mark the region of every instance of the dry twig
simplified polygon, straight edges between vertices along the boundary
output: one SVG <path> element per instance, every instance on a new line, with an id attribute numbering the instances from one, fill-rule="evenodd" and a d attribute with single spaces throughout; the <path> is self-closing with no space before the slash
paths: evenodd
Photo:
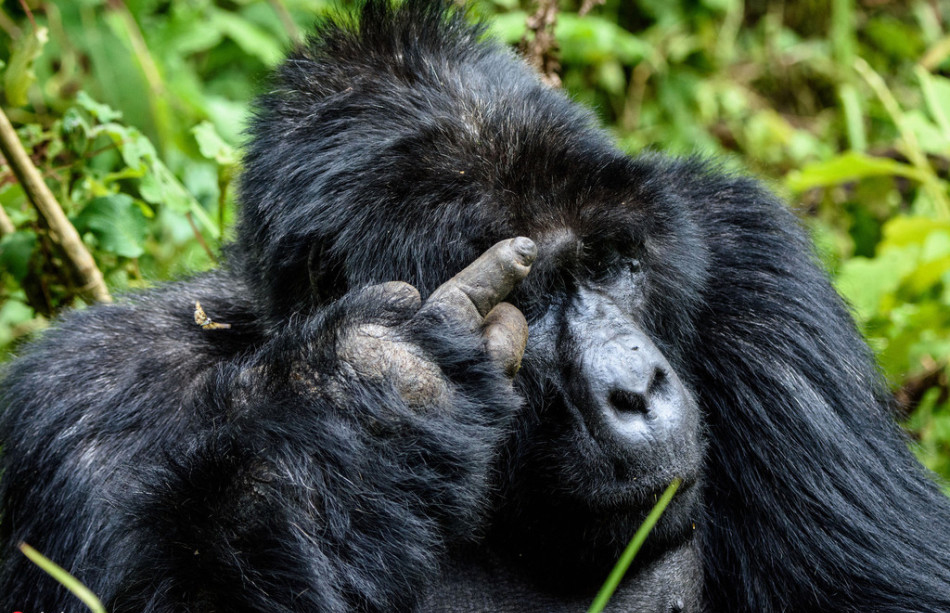
<path id="1" fill-rule="evenodd" d="M 527 33 L 522 39 L 520 47 L 523 55 L 529 64 L 538 70 L 543 81 L 553 87 L 561 87 L 561 80 L 558 74 L 560 67 L 557 57 L 558 45 L 554 33 L 558 11 L 557 0 L 538 0 L 538 8 L 536 12 L 527 18 L 526 23 L 528 30 L 533 33 L 533 37 L 529 42 Z"/>

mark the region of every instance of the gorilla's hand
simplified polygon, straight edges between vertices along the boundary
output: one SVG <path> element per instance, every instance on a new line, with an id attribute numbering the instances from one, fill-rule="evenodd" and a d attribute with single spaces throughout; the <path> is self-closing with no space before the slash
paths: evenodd
<path id="1" fill-rule="evenodd" d="M 529 239 L 521 237 L 499 242 L 454 277 L 436 289 L 424 304 L 414 286 L 401 282 L 390 282 L 364 288 L 349 298 L 354 313 L 337 342 L 337 352 L 344 374 L 377 383 L 389 382 L 410 405 L 417 407 L 445 404 L 452 378 L 444 362 L 456 362 L 444 349 L 476 338 L 485 357 L 504 372 L 509 381 L 519 369 L 528 334 L 526 319 L 516 307 L 502 301 L 518 282 L 527 275 L 536 256 L 536 245 Z"/>

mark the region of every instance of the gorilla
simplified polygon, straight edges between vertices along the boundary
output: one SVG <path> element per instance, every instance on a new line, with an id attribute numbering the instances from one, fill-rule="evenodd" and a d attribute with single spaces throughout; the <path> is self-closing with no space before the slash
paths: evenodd
<path id="1" fill-rule="evenodd" d="M 7 367 L 2 388 L 2 562 L 0 582 L 4 611 L 76 611 L 79 603 L 15 549 L 27 541 L 97 592 L 111 612 L 582 612 L 664 487 L 677 477 L 683 483 L 611 603 L 612 611 L 744 613 L 897 613 L 950 611 L 950 505 L 931 476 L 915 461 L 891 416 L 890 400 L 871 355 L 791 212 L 762 186 L 699 160 L 624 155 L 587 112 L 553 89 L 446 0 L 364 0 L 354 16 L 329 19 L 281 67 L 256 106 L 240 189 L 241 215 L 222 268 L 65 316 Z"/>

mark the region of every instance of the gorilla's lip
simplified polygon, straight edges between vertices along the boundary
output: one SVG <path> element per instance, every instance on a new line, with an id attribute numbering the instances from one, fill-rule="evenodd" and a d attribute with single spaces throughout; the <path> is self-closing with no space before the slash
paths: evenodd
<path id="1" fill-rule="evenodd" d="M 655 472 L 644 468 L 634 477 L 624 477 L 618 474 L 609 489 L 616 489 L 623 498 L 630 498 L 630 492 L 640 492 L 644 498 L 655 495 L 659 497 L 675 477 L 681 479 L 680 491 L 692 486 L 699 479 L 702 467 L 698 459 L 703 456 L 697 452 L 694 461 L 688 461 L 685 455 L 672 462 L 666 462 L 656 467 Z M 583 436 L 594 442 L 599 450 L 600 461 L 643 464 L 644 457 L 630 457 L 627 453 L 617 452 L 617 440 L 610 434 L 604 434 L 596 422 L 595 409 L 588 404 L 584 410 L 566 394 L 561 394 L 554 403 L 550 403 L 546 408 L 550 410 L 559 403 L 573 416 L 575 427 L 583 430 Z"/>

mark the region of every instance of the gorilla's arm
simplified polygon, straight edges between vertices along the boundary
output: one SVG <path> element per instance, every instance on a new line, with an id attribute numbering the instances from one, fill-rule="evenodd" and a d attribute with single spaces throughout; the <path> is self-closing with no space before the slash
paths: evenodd
<path id="1" fill-rule="evenodd" d="M 709 242 L 711 271 L 698 331 L 697 383 L 710 432 L 707 500 L 710 517 L 705 542 L 707 565 L 707 587 L 715 611 L 937 612 L 950 610 L 950 572 L 946 563 L 949 517 L 945 497 L 910 453 L 889 409 L 889 394 L 845 306 L 818 265 L 809 241 L 788 208 L 754 181 L 714 174 L 696 163 L 673 164 L 668 181 L 693 208 L 698 222 Z"/>
<path id="2" fill-rule="evenodd" d="M 131 571 L 110 606 L 113 611 L 407 611 L 432 577 L 447 542 L 475 534 L 487 505 L 490 466 L 519 401 L 510 384 L 528 337 L 526 323 L 518 310 L 500 300 L 528 271 L 536 249 L 526 238 L 497 244 L 468 268 L 435 291 L 422 306 L 417 291 L 405 283 L 389 283 L 351 292 L 310 320 L 289 325 L 247 360 L 217 367 L 203 379 L 190 409 L 204 416 L 207 427 L 171 454 L 172 466 L 143 476 L 149 497 L 132 515 L 149 519 L 138 523 L 141 565 Z"/>

